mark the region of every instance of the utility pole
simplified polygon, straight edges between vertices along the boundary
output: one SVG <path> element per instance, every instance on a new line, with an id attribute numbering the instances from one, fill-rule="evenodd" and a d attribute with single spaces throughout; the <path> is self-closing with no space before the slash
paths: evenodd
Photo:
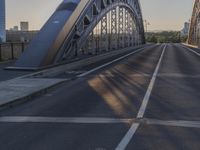
<path id="1" fill-rule="evenodd" d="M 151 24 L 146 20 L 144 20 L 145 27 L 146 31 L 147 34 L 148 31 L 148 26 Z"/>
<path id="2" fill-rule="evenodd" d="M 145 19 L 144 21 L 145 29 L 146 30 L 145 33 L 145 38 L 147 39 L 148 26 L 149 25 L 151 24 Z"/>

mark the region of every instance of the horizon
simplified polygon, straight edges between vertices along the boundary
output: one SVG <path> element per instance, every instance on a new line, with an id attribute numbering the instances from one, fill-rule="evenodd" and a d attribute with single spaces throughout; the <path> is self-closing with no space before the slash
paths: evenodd
<path id="1" fill-rule="evenodd" d="M 162 31 L 178 31 L 182 29 L 184 24 L 184 22 L 188 22 L 188 21 L 191 17 L 193 5 L 194 2 L 191 2 L 191 0 L 173 0 L 174 5 L 170 6 L 166 0 L 140 0 L 143 16 L 143 20 L 147 20 L 150 24 L 148 27 L 148 30 L 151 31 L 157 30 Z M 40 0 L 35 0 L 33 4 L 32 2 L 25 0 L 6 0 L 6 29 L 8 30 L 16 25 L 19 26 L 20 21 L 28 21 L 30 30 L 39 30 L 44 24 L 55 10 L 57 7 L 63 0 L 54 0 L 50 2 L 48 0 L 38 1 Z M 15 7 L 14 3 L 21 3 L 21 7 Z M 37 11 L 35 11 L 35 8 L 37 8 Z M 170 8 L 171 10 L 169 11 L 169 6 Z M 180 3 L 181 1 L 181 5 L 180 7 Z M 26 12 L 28 13 L 23 13 Z"/>

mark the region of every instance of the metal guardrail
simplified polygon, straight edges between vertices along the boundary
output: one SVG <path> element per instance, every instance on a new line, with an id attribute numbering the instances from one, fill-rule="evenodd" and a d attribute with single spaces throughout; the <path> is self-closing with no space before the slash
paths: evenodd
<path id="1" fill-rule="evenodd" d="M 27 47 L 28 43 L 0 43 L 0 61 L 5 61 L 18 59 L 25 49 Z"/>

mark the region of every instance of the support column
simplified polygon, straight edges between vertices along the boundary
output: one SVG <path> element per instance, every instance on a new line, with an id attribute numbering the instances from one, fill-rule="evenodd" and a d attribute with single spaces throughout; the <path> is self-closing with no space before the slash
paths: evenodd
<path id="1" fill-rule="evenodd" d="M 118 25 L 119 30 L 118 28 L 119 32 L 118 30 L 119 36 L 119 45 L 118 49 L 120 49 L 124 47 L 124 39 L 123 41 L 124 37 L 123 39 L 124 34 L 123 36 L 124 32 L 124 9 L 121 7 L 119 7 L 119 12 L 118 17 L 119 23 L 118 21 L 119 27 Z"/>
<path id="2" fill-rule="evenodd" d="M 107 30 L 107 15 L 106 15 L 102 18 L 101 23 L 101 45 L 102 49 L 100 50 L 104 51 L 107 51 L 108 49 L 108 45 Z"/>
<path id="3" fill-rule="evenodd" d="M 116 8 L 112 10 L 111 11 L 111 42 L 112 40 L 111 48 L 113 49 L 117 49 L 117 12 Z"/>

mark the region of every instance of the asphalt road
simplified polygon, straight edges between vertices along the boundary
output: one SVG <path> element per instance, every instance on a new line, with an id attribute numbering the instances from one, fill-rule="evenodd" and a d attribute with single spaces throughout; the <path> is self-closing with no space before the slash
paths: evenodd
<path id="1" fill-rule="evenodd" d="M 56 87 L 44 95 L 35 98 L 28 102 L 6 109 L 0 111 L 0 150 L 115 150 L 184 150 L 200 150 L 200 94 L 200 80 L 200 56 L 179 44 L 163 44 L 149 47 L 122 60 L 114 63 L 90 74 Z M 74 71 L 66 71 L 66 75 L 55 76 L 56 78 L 63 77 L 67 78 L 69 73 L 75 75 L 92 70 L 91 66 L 78 69 Z"/>

